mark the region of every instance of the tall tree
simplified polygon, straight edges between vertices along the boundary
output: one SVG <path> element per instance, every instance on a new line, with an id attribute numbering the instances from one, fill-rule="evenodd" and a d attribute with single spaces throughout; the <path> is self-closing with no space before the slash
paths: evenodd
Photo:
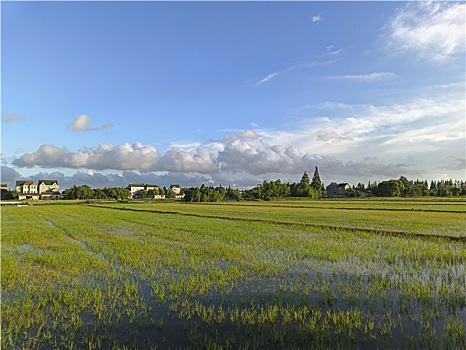
<path id="1" fill-rule="evenodd" d="M 310 180 L 309 176 L 305 170 L 303 174 L 303 175 L 300 181 L 300 185 L 304 187 L 310 185 Z"/>
<path id="2" fill-rule="evenodd" d="M 315 198 L 320 198 L 323 196 L 324 192 L 324 187 L 322 182 L 320 178 L 320 174 L 319 173 L 318 168 L 316 165 L 315 170 L 313 176 L 312 181 L 310 185 L 313 190 L 315 194 L 314 193 Z"/>

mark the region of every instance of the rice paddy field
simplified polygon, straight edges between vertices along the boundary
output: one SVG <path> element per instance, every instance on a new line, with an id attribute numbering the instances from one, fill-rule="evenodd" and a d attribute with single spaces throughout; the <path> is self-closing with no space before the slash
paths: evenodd
<path id="1" fill-rule="evenodd" d="M 151 203 L 107 203 L 59 205 L 36 205 L 24 207 L 1 207 L 1 349 L 427 349 L 466 349 L 466 200 L 366 200 L 241 202 L 202 204 L 157 202 Z"/>

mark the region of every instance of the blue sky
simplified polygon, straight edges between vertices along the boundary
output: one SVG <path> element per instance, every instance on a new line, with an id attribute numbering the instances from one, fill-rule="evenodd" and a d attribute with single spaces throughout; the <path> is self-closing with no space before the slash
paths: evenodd
<path id="1" fill-rule="evenodd" d="M 266 180 L 298 181 L 305 170 L 311 173 L 317 164 L 324 184 L 334 181 L 355 183 L 403 177 L 413 179 L 465 179 L 465 2 L 85 2 L 1 2 L 2 110 L 1 137 L 2 182 L 12 186 L 17 179 L 54 178 L 63 188 L 86 183 L 93 187 L 124 186 L 131 182 L 198 186 L 209 181 L 244 188 Z"/>

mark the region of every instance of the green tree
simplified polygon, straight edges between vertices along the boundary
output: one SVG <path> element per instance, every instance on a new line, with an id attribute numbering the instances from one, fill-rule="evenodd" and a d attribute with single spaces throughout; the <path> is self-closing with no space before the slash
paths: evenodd
<path id="1" fill-rule="evenodd" d="M 13 199 L 12 192 L 14 191 L 9 191 L 6 189 L 1 189 L 1 199 L 4 200 L 8 200 Z"/>
<path id="2" fill-rule="evenodd" d="M 293 195 L 299 197 L 312 197 L 313 192 L 311 187 L 310 184 L 310 180 L 309 176 L 306 171 L 305 171 L 299 183 L 295 186 L 294 185 Z"/>
<path id="3" fill-rule="evenodd" d="M 437 195 L 443 197 L 447 197 L 452 196 L 451 186 L 449 185 L 441 185 L 440 187 L 439 185 L 437 192 L 438 190 Z"/>
<path id="4" fill-rule="evenodd" d="M 310 180 L 309 176 L 305 170 L 299 184 L 304 187 L 306 186 L 310 186 Z"/>
<path id="5" fill-rule="evenodd" d="M 226 191 L 225 198 L 231 200 L 237 200 L 241 199 L 241 193 L 239 190 L 235 189 L 233 189 L 229 186 Z"/>
<path id="6" fill-rule="evenodd" d="M 409 197 L 414 195 L 413 192 L 413 185 L 412 181 L 409 181 L 406 177 L 402 176 L 401 176 L 399 180 L 403 185 L 403 190 L 401 195 L 404 197 Z"/>
<path id="7" fill-rule="evenodd" d="M 94 198 L 97 199 L 104 199 L 106 198 L 106 194 L 104 190 L 99 188 L 94 190 Z"/>
<path id="8" fill-rule="evenodd" d="M 310 185 L 313 190 L 313 197 L 317 199 L 321 198 L 325 196 L 325 191 L 324 186 L 320 178 L 320 174 L 319 173 L 318 168 L 316 165 L 315 170 L 313 176 L 312 181 Z"/>
<path id="9" fill-rule="evenodd" d="M 399 180 L 397 180 L 391 179 L 393 180 L 383 181 L 378 184 L 377 193 L 377 195 L 385 197 L 398 197 L 402 196 L 404 188 L 403 182 Z"/>
<path id="10" fill-rule="evenodd" d="M 144 189 L 143 189 L 139 191 L 138 190 L 138 195 L 139 197 L 144 199 L 149 198 L 148 191 Z"/>

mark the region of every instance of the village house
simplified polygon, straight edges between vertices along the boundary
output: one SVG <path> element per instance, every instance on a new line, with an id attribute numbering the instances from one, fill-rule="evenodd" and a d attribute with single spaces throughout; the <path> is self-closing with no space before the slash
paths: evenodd
<path id="1" fill-rule="evenodd" d="M 155 190 L 159 188 L 158 187 L 157 185 L 145 184 L 144 189 L 147 191 L 151 190 Z"/>
<path id="2" fill-rule="evenodd" d="M 144 190 L 145 189 L 145 185 L 142 183 L 130 183 L 127 188 L 131 193 L 131 198 L 137 198 L 140 191 Z"/>
<path id="3" fill-rule="evenodd" d="M 170 186 L 170 190 L 174 192 L 176 194 L 174 195 L 179 195 L 181 192 L 181 188 L 179 184 L 171 184 Z"/>
<path id="4" fill-rule="evenodd" d="M 145 190 L 146 191 L 154 190 L 154 191 L 158 192 L 159 188 L 157 185 L 150 184 L 136 183 L 130 183 L 127 188 L 131 193 L 131 198 L 139 198 L 140 196 L 141 191 Z M 155 198 L 164 198 L 166 197 L 158 194 L 153 197 Z"/>
<path id="5" fill-rule="evenodd" d="M 155 191 L 154 199 L 163 199 L 167 197 L 163 192 L 159 193 L 160 189 L 157 185 L 146 184 L 140 183 L 130 183 L 127 188 L 131 193 L 131 198 L 135 199 L 141 197 L 140 193 L 144 190 L 146 191 L 153 190 Z M 179 184 L 171 184 L 170 189 L 174 194 L 176 199 L 184 198 L 184 194 L 182 189 Z"/>
<path id="6" fill-rule="evenodd" d="M 18 199 L 21 200 L 29 199 L 32 200 L 39 200 L 39 194 L 37 189 L 37 185 L 36 185 L 31 181 L 16 181 L 16 184 L 15 189 L 18 195 Z"/>
<path id="7" fill-rule="evenodd" d="M 0 186 L 0 190 L 7 190 L 8 192 L 8 188 L 7 184 L 1 184 Z"/>
<path id="8" fill-rule="evenodd" d="M 164 199 L 165 197 L 165 195 L 164 194 L 160 194 L 160 189 L 157 185 L 153 185 L 147 184 L 145 186 L 145 191 L 154 190 L 156 194 L 155 194 L 153 198 L 156 199 Z"/>
<path id="9" fill-rule="evenodd" d="M 60 199 L 61 195 L 59 191 L 59 186 L 57 180 L 39 180 L 37 185 L 30 181 L 18 180 L 16 183 L 15 189 L 18 195 L 18 199 L 21 200 L 27 199 L 34 200 Z"/>
<path id="10" fill-rule="evenodd" d="M 348 183 L 342 183 L 338 184 L 334 182 L 333 182 L 327 186 L 326 189 L 327 194 L 327 198 L 345 198 L 349 193 L 353 191 L 351 187 Z"/>
<path id="11" fill-rule="evenodd" d="M 182 190 L 182 189 L 179 184 L 171 184 L 170 186 L 170 190 L 174 192 L 175 196 L 175 198 L 180 199 L 180 198 L 184 198 L 184 194 Z"/>
<path id="12" fill-rule="evenodd" d="M 55 180 L 39 180 L 38 182 L 38 186 L 39 194 L 48 193 L 55 193 L 59 192 L 59 186 L 57 181 Z"/>

